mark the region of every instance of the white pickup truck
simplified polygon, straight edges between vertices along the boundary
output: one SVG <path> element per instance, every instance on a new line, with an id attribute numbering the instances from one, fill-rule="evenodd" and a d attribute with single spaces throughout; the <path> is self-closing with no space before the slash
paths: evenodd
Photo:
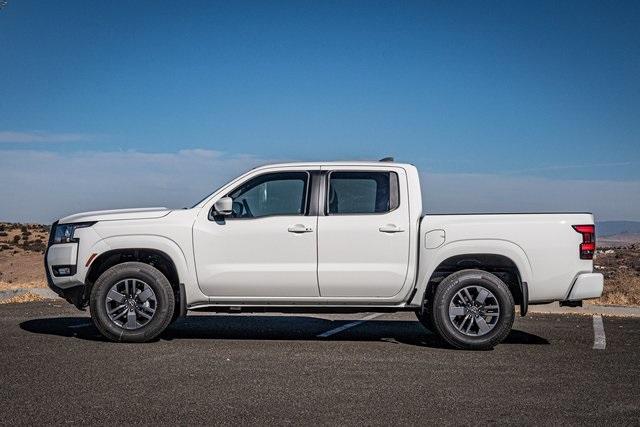
<path id="1" fill-rule="evenodd" d="M 45 259 L 49 287 L 81 309 L 88 305 L 95 325 L 105 337 L 115 341 L 142 342 L 158 337 L 172 321 L 192 310 L 223 312 L 356 312 L 415 311 L 419 321 L 454 347 L 468 349 L 490 349 L 507 336 L 514 320 L 516 305 L 524 316 L 528 305 L 556 301 L 570 305 L 602 295 L 603 275 L 592 272 L 595 236 L 593 215 L 583 213 L 423 215 L 419 176 L 416 167 L 391 161 L 372 162 L 325 162 L 278 164 L 256 168 L 221 187 L 191 208 L 175 210 L 163 208 L 130 209 L 82 213 L 63 218 L 53 224 Z"/>

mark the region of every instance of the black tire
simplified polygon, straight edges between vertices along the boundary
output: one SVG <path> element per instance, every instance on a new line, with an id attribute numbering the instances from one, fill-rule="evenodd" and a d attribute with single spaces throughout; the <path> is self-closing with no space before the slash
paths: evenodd
<path id="1" fill-rule="evenodd" d="M 447 276 L 437 287 L 433 301 L 433 324 L 436 333 L 442 337 L 446 342 L 456 348 L 474 350 L 489 350 L 505 339 L 511 329 L 515 316 L 513 296 L 505 283 L 493 274 L 480 270 L 463 270 Z M 494 322 L 488 332 L 481 332 L 478 324 L 477 336 L 471 336 L 458 329 L 450 317 L 450 305 L 460 291 L 464 292 L 470 286 L 477 286 L 486 289 L 492 294 L 490 298 L 495 299 L 493 305 L 499 306 L 499 314 L 496 321 L 491 317 L 486 317 Z M 473 321 L 474 315 L 470 314 L 469 321 L 465 323 L 458 320 L 466 314 L 455 318 L 457 322 L 467 325 Z M 486 318 L 480 319 L 477 315 L 475 318 L 481 321 Z"/>
<path id="2" fill-rule="evenodd" d="M 105 271 L 97 280 L 92 289 L 90 299 L 90 306 L 91 316 L 95 325 L 102 335 L 111 341 L 120 342 L 146 342 L 152 340 L 161 334 L 170 323 L 173 317 L 175 306 L 174 294 L 168 279 L 156 268 L 147 264 L 136 262 L 126 262 L 112 267 Z M 112 286 L 126 279 L 135 279 L 145 283 L 153 290 L 155 301 L 155 311 L 146 324 L 136 329 L 127 329 L 113 321 L 107 312 L 107 296 Z"/>

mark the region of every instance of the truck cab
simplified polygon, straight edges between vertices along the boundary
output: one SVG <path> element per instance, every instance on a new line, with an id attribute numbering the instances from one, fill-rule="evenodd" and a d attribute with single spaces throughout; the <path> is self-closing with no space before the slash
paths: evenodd
<path id="1" fill-rule="evenodd" d="M 415 251 L 421 206 L 420 191 L 410 191 L 408 183 L 417 181 L 417 171 L 410 165 L 336 163 L 319 165 L 280 165 L 258 169 L 224 191 L 224 196 L 204 202 L 193 226 L 195 269 L 201 291 L 215 301 L 266 301 L 282 297 L 292 302 L 346 302 L 357 297 L 361 303 L 398 302 L 411 290 L 416 258 Z M 217 205 L 226 198 L 232 199 L 230 211 L 219 210 Z"/>

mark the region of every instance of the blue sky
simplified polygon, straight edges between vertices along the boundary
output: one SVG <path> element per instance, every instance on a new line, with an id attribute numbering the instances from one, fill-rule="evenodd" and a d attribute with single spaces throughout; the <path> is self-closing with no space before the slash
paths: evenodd
<path id="1" fill-rule="evenodd" d="M 374 2 L 309 2 L 43 1 L 10 0 L 0 12 L 0 195 L 0 219 L 48 222 L 72 211 L 137 204 L 183 205 L 248 167 L 271 160 L 372 159 L 391 155 L 419 166 L 425 182 L 426 211 L 527 210 L 591 210 L 603 219 L 640 219 L 640 2 Z M 95 187 L 102 189 L 100 197 L 88 194 Z M 119 179 L 127 185 L 110 189 Z M 171 169 L 174 162 L 184 170 Z"/>

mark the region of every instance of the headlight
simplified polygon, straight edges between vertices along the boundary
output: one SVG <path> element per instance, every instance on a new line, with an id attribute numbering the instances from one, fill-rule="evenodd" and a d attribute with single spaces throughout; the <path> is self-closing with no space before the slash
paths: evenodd
<path id="1" fill-rule="evenodd" d="M 52 228 L 51 233 L 50 244 L 69 243 L 75 242 L 78 240 L 74 238 L 74 233 L 76 229 L 80 228 L 89 227 L 96 223 L 94 222 L 87 222 L 83 223 L 59 224 L 55 224 Z"/>

